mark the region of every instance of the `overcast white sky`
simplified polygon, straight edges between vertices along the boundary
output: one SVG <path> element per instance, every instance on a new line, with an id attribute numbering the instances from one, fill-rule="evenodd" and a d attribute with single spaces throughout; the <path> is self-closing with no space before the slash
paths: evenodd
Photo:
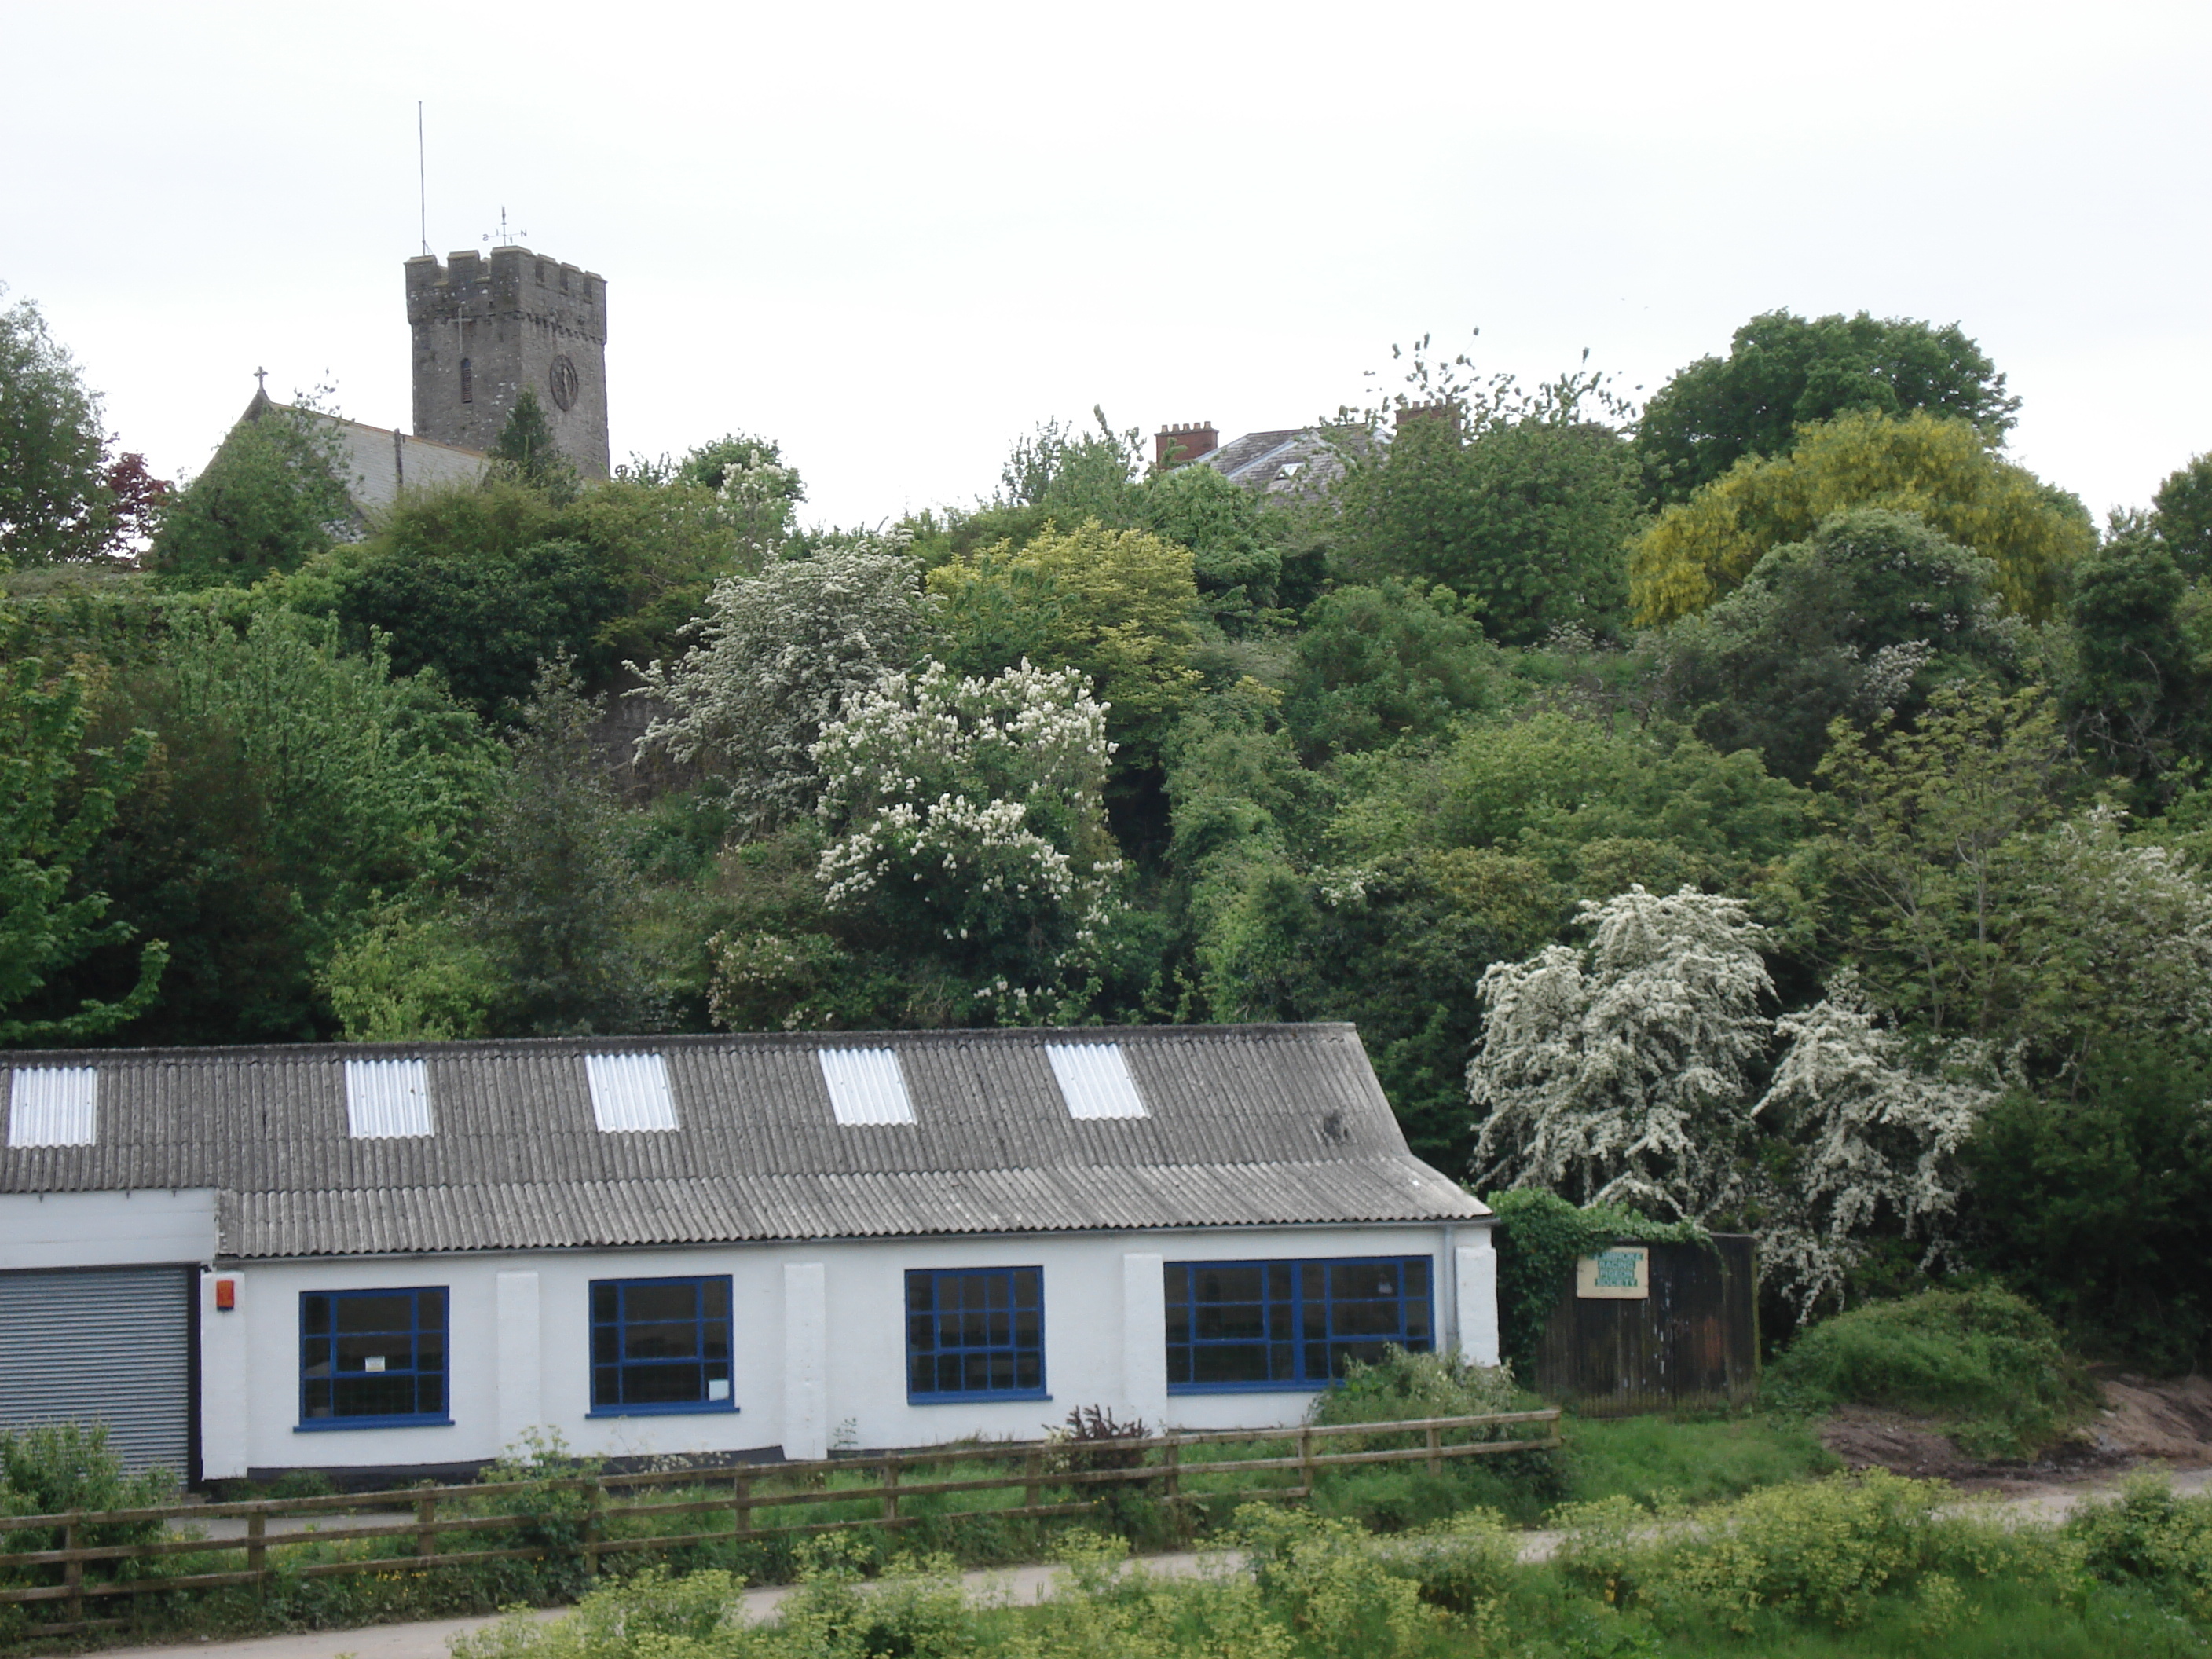
<path id="1" fill-rule="evenodd" d="M 1856 310 L 1964 323 L 2027 400 L 2013 453 L 2097 509 L 2144 501 L 2163 475 L 2212 445 L 2203 389 L 2212 379 L 2212 4 L 2147 3 L 1491 3 L 806 4 L 140 5 L 0 2 L 8 67 L 0 106 L 0 283 L 38 303 L 99 391 L 118 438 L 172 477 L 201 466 L 266 365 L 276 394 L 331 378 L 346 414 L 386 426 L 410 418 L 401 262 L 418 250 L 415 101 L 426 102 L 431 247 L 481 247 L 505 206 L 519 241 L 607 276 L 614 453 L 678 451 L 734 428 L 774 436 L 806 477 L 813 516 L 853 525 L 988 491 L 1010 439 L 1046 416 L 1084 417 L 1099 403 L 1118 427 L 1211 418 L 1227 433 L 1301 422 L 1351 399 L 1397 340 L 1477 341 L 1483 365 L 1542 378 L 1580 356 L 1651 388 L 1762 309 Z"/>

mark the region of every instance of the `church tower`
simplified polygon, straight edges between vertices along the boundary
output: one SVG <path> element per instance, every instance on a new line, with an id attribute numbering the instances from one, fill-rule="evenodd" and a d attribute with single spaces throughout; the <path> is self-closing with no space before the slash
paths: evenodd
<path id="1" fill-rule="evenodd" d="M 605 281 L 601 276 L 512 246 L 493 248 L 487 258 L 474 251 L 455 252 L 446 264 L 426 254 L 406 261 L 407 310 L 413 337 L 413 426 L 416 435 L 473 450 L 488 451 L 496 441 L 524 388 L 533 390 L 550 423 L 559 448 L 586 478 L 605 478 L 610 470 L 605 359 L 606 333 Z"/>

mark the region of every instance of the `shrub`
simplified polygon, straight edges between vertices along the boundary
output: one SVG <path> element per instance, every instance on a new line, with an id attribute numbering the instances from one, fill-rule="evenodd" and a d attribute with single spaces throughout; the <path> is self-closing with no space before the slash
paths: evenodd
<path id="1" fill-rule="evenodd" d="M 1948 1420 L 1961 1449 L 1978 1456 L 2028 1456 L 2057 1439 L 2091 1405 L 2094 1396 L 2080 1371 L 2063 1353 L 2055 1326 L 2027 1302 L 2002 1289 L 1929 1291 L 1846 1312 L 1805 1331 L 1769 1371 L 1772 1398 L 1784 1406 L 1817 1410 L 1850 1403 L 1924 1413 Z"/>
<path id="2" fill-rule="evenodd" d="M 2064 1534 L 2081 1547 L 2085 1570 L 2108 1583 L 2141 1582 L 2160 1589 L 2198 1620 L 2212 1614 L 2212 1495 L 2177 1496 L 2163 1474 L 2144 1474 L 2128 1480 L 2117 1502 L 2083 1504 L 2064 1522 Z"/>

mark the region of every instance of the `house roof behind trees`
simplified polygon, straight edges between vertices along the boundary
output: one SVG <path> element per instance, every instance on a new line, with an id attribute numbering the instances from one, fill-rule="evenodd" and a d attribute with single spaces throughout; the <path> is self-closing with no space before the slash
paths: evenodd
<path id="1" fill-rule="evenodd" d="M 225 1255 L 263 1257 L 1200 1226 L 1449 1221 L 1487 1216 L 1487 1209 L 1410 1153 L 1352 1027 L 1316 1025 L 783 1034 L 13 1054 L 0 1073 L 7 1130 L 0 1152 L 0 1193 L 215 1188 Z"/>

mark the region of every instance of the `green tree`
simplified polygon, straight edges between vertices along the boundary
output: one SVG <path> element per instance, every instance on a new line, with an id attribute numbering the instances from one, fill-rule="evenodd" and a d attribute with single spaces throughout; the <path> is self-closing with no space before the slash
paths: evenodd
<path id="1" fill-rule="evenodd" d="M 551 424 L 533 389 L 524 387 L 489 452 L 496 475 L 508 477 L 560 501 L 573 498 L 580 486 L 575 465 L 559 448 Z"/>
<path id="2" fill-rule="evenodd" d="M 1626 602 L 1625 545 L 1638 523 L 1635 464 L 1626 440 L 1603 424 L 1532 416 L 1486 425 L 1463 439 L 1457 420 L 1427 418 L 1405 420 L 1390 443 L 1352 456 L 1335 494 L 1342 526 L 1335 559 L 1343 575 L 1364 582 L 1394 576 L 1423 588 L 1443 585 L 1471 602 L 1492 638 L 1511 644 L 1532 644 L 1563 624 L 1607 635 L 1623 622 Z"/>
<path id="3" fill-rule="evenodd" d="M 1439 586 L 1426 594 L 1387 577 L 1374 586 L 1346 585 L 1332 589 L 1307 609 L 1296 640 L 1297 662 L 1287 684 L 1285 716 L 1304 753 L 1314 757 L 1371 748 L 1407 737 L 1434 734 L 1463 714 L 1482 708 L 1492 700 L 1494 683 L 1501 672 L 1501 654 L 1486 641 L 1473 606 L 1462 604 L 1451 589 Z"/>
<path id="4" fill-rule="evenodd" d="M 1269 543 L 1268 528 L 1255 494 L 1209 466 L 1187 466 L 1153 474 L 1143 485 L 1139 509 L 1144 526 L 1164 539 L 1190 549 L 1194 560 L 1194 577 L 1207 609 L 1225 626 L 1245 626 L 1255 613 L 1274 606 L 1282 568 L 1280 553 Z"/>
<path id="5" fill-rule="evenodd" d="M 33 302 L 23 301 L 0 311 L 0 562 L 27 565 L 99 556 L 108 546 L 115 500 L 106 476 L 106 447 L 98 398 L 84 386 L 80 372 L 66 350 L 52 341 L 43 317 Z"/>
<path id="6" fill-rule="evenodd" d="M 2046 1091 L 2014 1089 L 1987 1113 L 1969 1150 L 1978 1221 L 1978 1261 L 2027 1294 L 2067 1326 L 2073 1341 L 2094 1354 L 2164 1373 L 2192 1370 L 2205 1360 L 2208 1304 L 2199 1266 L 2212 1245 L 2212 1078 L 2200 1054 L 2154 1043 L 2128 1045 L 2099 1059 L 2072 1087 Z"/>
<path id="7" fill-rule="evenodd" d="M 1838 313 L 1810 320 L 1779 309 L 1754 318 L 1735 331 L 1728 358 L 1705 357 L 1680 371 L 1652 397 L 1639 420 L 1635 447 L 1651 491 L 1660 502 L 1681 502 L 1747 458 L 1779 459 L 1794 447 L 1801 428 L 1859 410 L 1894 417 L 1917 410 L 1968 421 L 1992 444 L 2000 442 L 2015 418 L 2020 400 L 2006 393 L 2005 378 L 1959 325 Z"/>
<path id="8" fill-rule="evenodd" d="M 2198 455 L 2164 480 L 2154 495 L 2151 527 L 2168 548 L 2179 568 L 2192 580 L 2212 577 L 2212 455 Z"/>
<path id="9" fill-rule="evenodd" d="M 118 1036 L 137 1043 L 319 1040 L 335 1027 L 317 975 L 382 904 L 451 882 L 465 865 L 495 775 L 495 750 L 477 720 L 429 680 L 393 678 L 387 654 L 343 651 L 334 623 L 276 611 L 258 612 L 236 625 L 201 608 L 173 607 L 161 660 L 118 676 L 100 709 L 97 738 L 111 747 L 137 726 L 155 733 L 154 753 L 116 818 L 82 862 L 84 884 L 112 896 L 114 915 L 144 936 L 170 939 L 173 956 L 158 1000 Z M 136 970 L 136 953 L 99 951 L 58 983 L 70 994 L 113 999 Z"/>
<path id="10" fill-rule="evenodd" d="M 966 674 L 988 675 L 1024 660 L 1044 667 L 1072 666 L 1088 677 L 1109 713 L 1109 732 L 1119 747 L 1117 769 L 1157 767 L 1168 730 L 1197 691 L 1200 678 L 1188 659 L 1200 638 L 1193 617 L 1199 603 L 1190 550 L 1143 531 L 1110 529 L 1091 519 L 1073 531 L 1049 528 L 1019 547 L 1006 541 L 928 574 L 928 588 L 945 599 L 950 665 Z"/>
<path id="11" fill-rule="evenodd" d="M 1771 771 L 1800 782 L 1808 781 L 1826 747 L 1828 726 L 1839 715 L 1869 720 L 1890 711 L 1909 717 L 1921 706 L 1923 683 L 1969 668 L 2002 668 L 2016 655 L 2013 631 L 1996 614 L 1990 562 L 1936 533 L 1914 514 L 1860 508 L 1830 517 L 1805 542 L 1780 545 L 1764 555 L 1741 587 L 1704 613 L 1678 622 L 1665 641 L 1669 690 L 1702 738 L 1721 750 L 1758 748 Z"/>
<path id="12" fill-rule="evenodd" d="M 1630 554 L 1631 599 L 1638 622 L 1660 624 L 1701 610 L 1737 586 L 1770 549 L 1809 538 L 1820 523 L 1837 512 L 1866 507 L 1918 514 L 1932 529 L 1992 561 L 1997 592 L 2010 609 L 2038 623 L 2049 619 L 2062 604 L 2069 570 L 2095 544 L 2094 528 L 2081 503 L 1997 456 L 1971 422 L 1916 411 L 1899 418 L 1864 410 L 1844 415 L 1802 434 L 1794 449 L 1777 459 L 1747 458 L 1684 502 L 1669 507 L 1636 539 Z"/>
<path id="13" fill-rule="evenodd" d="M 2145 782 L 2171 774 L 2181 763 L 2203 759 L 2212 732 L 2206 705 L 2208 669 L 2184 616 L 2188 586 L 2165 538 L 2132 524 L 2076 565 L 2067 613 L 2075 651 L 2063 692 L 2063 708 L 2078 740 L 2115 773 Z"/>
<path id="14" fill-rule="evenodd" d="M 205 470 L 168 500 L 152 542 L 148 562 L 182 586 L 246 585 L 270 573 L 289 571 L 334 544 L 334 529 L 348 525 L 354 516 L 340 440 L 336 427 L 313 410 L 259 403 L 232 431 Z"/>
<path id="15" fill-rule="evenodd" d="M 70 1042 L 100 1036 L 138 1016 L 155 995 L 169 952 L 159 939 L 131 948 L 137 932 L 122 917 L 112 916 L 109 896 L 80 880 L 80 869 L 117 814 L 118 799 L 144 767 L 152 743 L 147 732 L 134 732 L 115 745 L 88 745 L 89 686 L 82 672 L 54 673 L 35 659 L 0 664 L 0 1043 Z M 106 947 L 128 957 L 126 989 L 112 998 L 48 993 L 52 981 L 88 954 Z"/>
<path id="16" fill-rule="evenodd" d="M 2124 815 L 2104 807 L 2067 813 L 2085 781 L 2069 759 L 2052 708 L 2039 689 L 2007 695 L 1987 685 L 1962 683 L 1937 689 L 1915 726 L 1887 726 L 1869 738 L 1841 724 L 1822 769 L 1835 821 L 1820 851 L 1832 908 L 1832 949 L 1856 963 L 1876 1000 L 1929 1036 L 1974 1037 L 1997 1046 L 2020 1078 L 2069 1079 L 2112 1044 L 2212 1040 L 2212 884 L 2177 850 L 2124 830 Z"/>
<path id="17" fill-rule="evenodd" d="M 665 1024 L 665 1009 L 650 967 L 633 947 L 628 929 L 641 904 L 643 887 L 628 856 L 627 826 L 592 732 L 605 706 L 583 694 L 572 664 L 557 661 L 541 669 L 510 747 L 510 767 L 483 824 L 482 892 L 473 927 L 499 985 L 490 1019 L 498 1034 L 538 1036 L 647 1031 Z"/>

